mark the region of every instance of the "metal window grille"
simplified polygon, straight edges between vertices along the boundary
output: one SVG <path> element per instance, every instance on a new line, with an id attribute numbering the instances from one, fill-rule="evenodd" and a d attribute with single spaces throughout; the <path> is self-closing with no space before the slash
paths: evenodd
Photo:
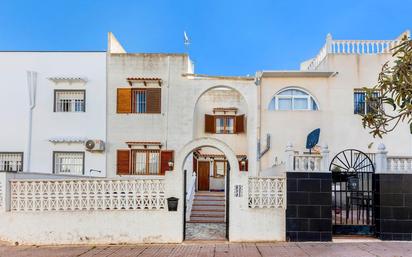
<path id="1" fill-rule="evenodd" d="M 72 152 L 56 152 L 58 153 L 54 153 L 54 172 L 57 174 L 83 175 L 84 171 L 84 153 L 80 152 L 76 153 Z"/>
<path id="2" fill-rule="evenodd" d="M 373 103 L 374 102 L 370 103 L 366 101 L 366 92 L 365 92 L 362 90 L 356 90 L 354 93 L 354 114 L 365 114 L 373 112 L 374 110 L 371 106 Z M 372 95 L 374 98 L 378 98 L 379 96 L 379 92 L 373 92 Z"/>
<path id="3" fill-rule="evenodd" d="M 55 94 L 55 111 L 58 112 L 84 112 L 85 110 L 85 91 L 56 91 Z"/>
<path id="4" fill-rule="evenodd" d="M 133 110 L 134 113 L 146 113 L 147 109 L 146 102 L 147 104 L 146 97 L 146 90 L 133 90 L 132 96 Z"/>
<path id="5" fill-rule="evenodd" d="M 23 167 L 23 154 L 21 153 L 6 153 L 2 152 L 4 153 L 0 153 L 0 171 L 10 171 L 15 172 L 22 171 Z"/>
<path id="6" fill-rule="evenodd" d="M 160 159 L 160 152 L 157 150 L 135 150 L 134 153 L 134 167 L 133 174 L 138 175 L 158 175 L 159 173 L 160 165 L 159 167 Z"/>

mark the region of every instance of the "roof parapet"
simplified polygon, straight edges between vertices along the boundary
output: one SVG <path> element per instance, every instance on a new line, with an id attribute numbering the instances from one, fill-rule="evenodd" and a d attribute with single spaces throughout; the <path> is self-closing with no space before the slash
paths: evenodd
<path id="1" fill-rule="evenodd" d="M 123 47 L 117 39 L 112 32 L 108 32 L 108 50 L 107 48 L 108 53 L 126 53 L 125 49 Z"/>

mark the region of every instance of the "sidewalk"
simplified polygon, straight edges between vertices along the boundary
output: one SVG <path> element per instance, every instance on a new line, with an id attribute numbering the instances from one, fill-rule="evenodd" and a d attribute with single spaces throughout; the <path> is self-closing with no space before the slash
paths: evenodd
<path id="1" fill-rule="evenodd" d="M 348 257 L 363 256 L 361 257 L 378 256 L 412 256 L 412 242 L 372 242 L 350 243 L 229 243 L 205 243 L 194 242 L 177 245 L 135 245 L 113 246 L 13 246 L 0 245 L 0 257 L 88 257 L 92 256 L 111 257 L 146 257 L 153 256 L 162 257 L 177 256 L 175 257 L 192 256 L 196 256 L 207 257 L 211 256 L 220 257 L 256 257 L 283 256 L 298 257 L 303 256 Z"/>

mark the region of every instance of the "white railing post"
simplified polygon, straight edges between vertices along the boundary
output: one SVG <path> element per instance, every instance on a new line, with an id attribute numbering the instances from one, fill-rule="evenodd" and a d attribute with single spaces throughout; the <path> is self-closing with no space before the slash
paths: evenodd
<path id="1" fill-rule="evenodd" d="M 290 172 L 294 170 L 294 152 L 292 143 L 288 143 L 286 147 L 285 154 L 286 152 L 285 164 L 286 172 Z"/>
<path id="2" fill-rule="evenodd" d="M 329 32 L 326 37 L 326 53 L 332 53 L 332 36 Z"/>
<path id="3" fill-rule="evenodd" d="M 378 145 L 378 150 L 375 156 L 375 172 L 380 173 L 387 172 L 387 153 L 385 145 L 382 143 Z"/>
<path id="4" fill-rule="evenodd" d="M 321 164 L 321 171 L 324 172 L 328 172 L 329 170 L 329 151 L 328 146 L 326 143 L 322 148 L 321 153 L 322 157 Z"/>
<path id="5" fill-rule="evenodd" d="M 193 204 L 194 196 L 195 196 L 196 182 L 196 172 L 193 172 L 192 174 L 190 184 L 189 182 L 186 198 L 186 209 L 187 207 L 186 214 L 186 221 L 189 221 Z"/>

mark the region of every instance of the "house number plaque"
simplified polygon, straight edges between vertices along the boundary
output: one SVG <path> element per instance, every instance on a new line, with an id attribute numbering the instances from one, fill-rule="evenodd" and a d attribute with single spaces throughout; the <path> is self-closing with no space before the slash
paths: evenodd
<path id="1" fill-rule="evenodd" d="M 243 195 L 243 185 L 235 185 L 234 188 L 234 196 L 237 197 L 242 197 Z"/>

